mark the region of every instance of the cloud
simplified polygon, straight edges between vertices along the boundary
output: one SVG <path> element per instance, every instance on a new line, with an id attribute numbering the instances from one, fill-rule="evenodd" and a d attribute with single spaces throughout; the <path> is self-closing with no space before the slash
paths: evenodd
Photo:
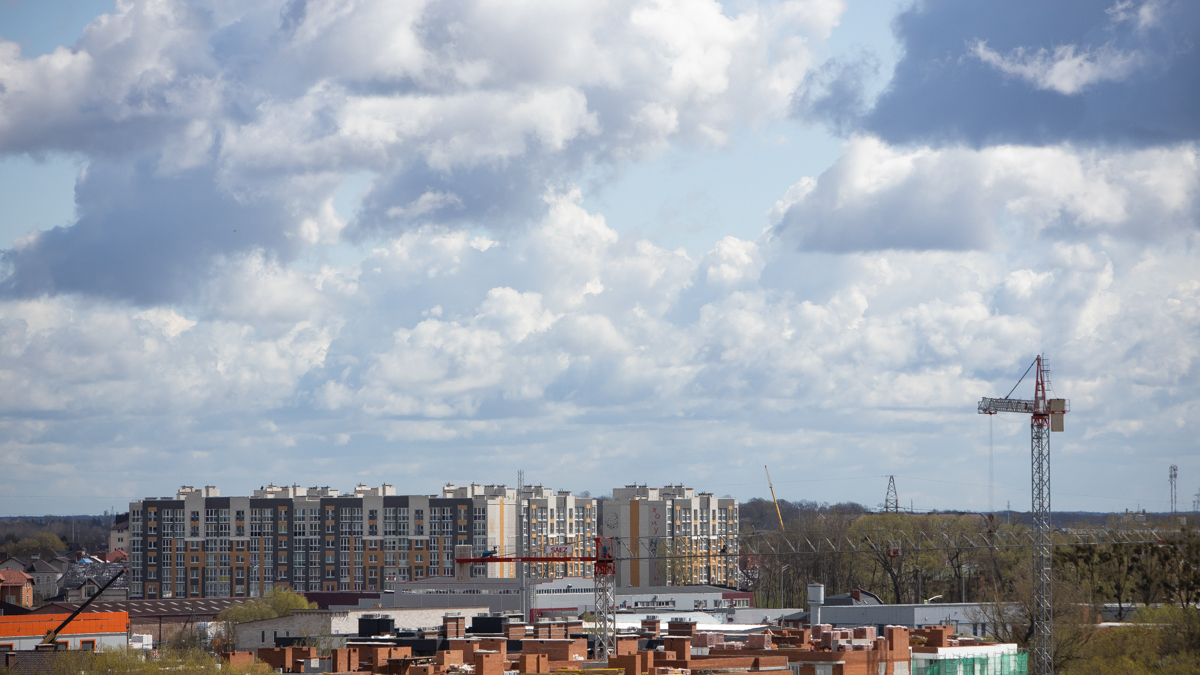
<path id="1" fill-rule="evenodd" d="M 1200 24 L 1200 5 L 1182 1 L 1118 2 L 1108 7 L 1091 1 L 991 3 L 960 3 L 947 0 L 924 0 L 896 17 L 893 28 L 904 52 L 888 84 L 870 111 L 857 117 L 857 128 L 892 143 L 1040 144 L 1068 142 L 1096 144 L 1168 145 L 1200 138 L 1200 122 L 1192 112 L 1200 103 L 1200 94 L 1192 84 L 1200 74 L 1200 54 L 1192 38 Z M 852 98 L 825 118 L 853 115 L 857 104 Z"/>
<path id="2" fill-rule="evenodd" d="M 735 127 L 782 118 L 811 61 L 809 41 L 825 39 L 845 8 L 840 0 L 803 0 L 747 5 L 730 14 L 715 0 L 616 0 L 572 6 L 541 0 L 514 7 L 485 2 L 404 4 L 375 0 L 347 4 L 317 0 L 237 3 L 139 0 L 121 4 L 89 25 L 75 46 L 32 59 L 22 58 L 16 43 L 0 43 L 0 153 L 78 153 L 92 162 L 77 194 L 79 221 L 6 254 L 8 294 L 27 295 L 51 292 L 94 293 L 142 302 L 176 300 L 220 259 L 260 250 L 288 262 L 309 246 L 331 244 L 347 237 L 360 242 L 429 224 L 463 225 L 501 231 L 524 226 L 542 216 L 547 185 L 563 190 L 573 178 L 597 166 L 611 169 L 674 144 L 720 145 Z M 343 176 L 354 173 L 375 176 L 354 221 L 343 222 L 330 201 Z"/>
<path id="3" fill-rule="evenodd" d="M 976 150 L 964 147 L 900 149 L 868 136 L 849 140 L 844 155 L 817 180 L 807 178 L 794 185 L 769 213 L 775 220 L 774 234 L 788 243 L 805 249 L 838 252 L 889 249 L 942 250 L 1003 249 L 1023 231 L 1044 232 L 1048 238 L 1069 241 L 1104 233 L 1135 241 L 1164 241 L 1177 236 L 1196 236 L 1200 176 L 1195 145 L 1187 144 L 1171 148 L 1106 152 L 1063 145 L 1046 147 L 996 146 Z"/>
<path id="4" fill-rule="evenodd" d="M 1030 54 L 1020 47 L 1005 56 L 987 47 L 986 42 L 978 39 L 971 50 L 979 59 L 1004 73 L 1018 77 L 1032 83 L 1038 89 L 1055 91 L 1065 95 L 1076 94 L 1094 84 L 1105 81 L 1120 82 L 1125 80 L 1144 64 L 1145 60 L 1140 52 L 1124 52 L 1105 45 L 1093 51 L 1077 52 L 1076 45 L 1064 45 L 1055 48 L 1052 53 L 1044 48 Z"/>
<path id="5" fill-rule="evenodd" d="M 1200 319 L 1194 248 L 1178 245 L 1180 233 L 1146 241 L 1134 252 L 1101 227 L 1064 241 L 1044 226 L 1013 227 L 1014 242 L 1000 250 L 871 250 L 839 255 L 797 250 L 779 233 L 755 242 L 726 237 L 700 260 L 616 234 L 571 191 L 546 193 L 547 213 L 529 229 L 484 247 L 466 230 L 429 226 L 396 235 L 353 266 L 301 272 L 252 255 L 230 263 L 185 305 L 142 309 L 67 295 L 0 302 L 0 374 L 7 420 L 39 418 L 41 424 L 9 428 L 4 453 L 27 453 L 91 433 L 105 449 L 126 443 L 95 426 L 103 418 L 143 446 L 210 453 L 210 462 L 239 456 L 242 466 L 269 473 L 277 447 L 297 465 L 326 456 L 333 443 L 349 464 L 400 443 L 419 483 L 507 470 L 495 453 L 519 452 L 528 462 L 557 462 L 570 447 L 641 456 L 639 476 L 678 476 L 678 450 L 700 466 L 728 466 L 728 447 L 746 447 L 771 458 L 793 452 L 799 433 L 832 458 L 852 454 L 880 466 L 946 471 L 938 456 L 977 431 L 976 398 L 1007 390 L 1033 354 L 1044 349 L 1054 358 L 1056 392 L 1074 400 L 1070 427 L 1095 456 L 1112 457 L 1126 441 L 1128 406 L 1138 406 L 1139 439 L 1148 454 L 1164 453 L 1194 430 L 1192 408 L 1200 389 Z M 938 159 L 939 150 L 913 157 L 894 149 L 886 162 L 860 162 L 845 184 L 904 185 L 870 171 L 889 162 L 910 172 Z M 582 489 L 627 479 L 627 467 L 608 467 L 574 479 Z M 1002 174 L 1006 157 L 963 150 L 955 162 L 991 163 Z M 998 443 L 1022 445 L 1020 425 L 998 429 Z M 342 468 L 329 467 L 314 481 L 356 481 Z M 1041 208 L 1029 207 L 1009 217 L 1036 220 Z M 1081 161 L 1059 149 L 1061 161 Z M 801 199 L 826 189 L 816 184 Z"/>

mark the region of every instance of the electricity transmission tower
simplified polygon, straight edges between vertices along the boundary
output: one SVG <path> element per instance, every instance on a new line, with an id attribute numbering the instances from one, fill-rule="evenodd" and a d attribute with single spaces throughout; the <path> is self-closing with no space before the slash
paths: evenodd
<path id="1" fill-rule="evenodd" d="M 1051 511 L 1049 432 L 1063 432 L 1063 415 L 1070 410 L 1067 399 L 1046 399 L 1046 390 L 1050 385 L 1050 373 L 1048 361 L 1040 354 L 1006 397 L 1000 399 L 983 397 L 978 406 L 978 413 L 991 415 L 1006 412 L 1031 414 L 1031 468 L 1033 533 L 1033 560 L 1034 592 L 1032 612 L 1033 634 L 1029 647 L 1030 659 L 1030 674 L 1035 675 L 1053 675 Z M 1035 370 L 1035 391 L 1033 400 L 1009 398 L 1031 370 Z"/>
<path id="2" fill-rule="evenodd" d="M 899 508 L 898 497 L 893 475 L 888 475 L 889 482 L 884 504 L 884 512 L 899 513 Z"/>

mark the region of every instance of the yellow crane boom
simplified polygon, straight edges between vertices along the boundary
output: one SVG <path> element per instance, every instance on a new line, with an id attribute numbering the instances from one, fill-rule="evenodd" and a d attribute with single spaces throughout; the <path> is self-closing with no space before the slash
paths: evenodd
<path id="1" fill-rule="evenodd" d="M 770 478 L 769 470 L 765 464 L 764 468 L 767 477 L 768 483 L 774 504 L 777 512 L 777 516 L 779 520 L 781 531 L 785 529 L 784 524 L 778 502 L 773 489 L 773 485 Z"/>

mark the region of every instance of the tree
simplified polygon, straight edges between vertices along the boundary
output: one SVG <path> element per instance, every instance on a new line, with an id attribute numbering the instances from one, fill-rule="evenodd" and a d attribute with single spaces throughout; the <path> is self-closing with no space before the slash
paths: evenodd
<path id="1" fill-rule="evenodd" d="M 242 623 L 280 617 L 289 616 L 296 610 L 317 608 L 316 603 L 311 603 L 302 595 L 286 587 L 277 587 L 267 592 L 264 597 L 231 605 L 218 614 L 217 619 L 221 624 L 221 639 L 229 644 L 233 643 L 235 625 Z"/>

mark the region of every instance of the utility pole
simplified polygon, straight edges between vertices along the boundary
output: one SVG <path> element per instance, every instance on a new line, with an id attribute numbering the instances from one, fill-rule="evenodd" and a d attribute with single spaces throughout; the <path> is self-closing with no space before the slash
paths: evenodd
<path id="1" fill-rule="evenodd" d="M 1029 644 L 1031 675 L 1053 675 L 1052 580 L 1050 463 L 1049 446 L 1049 432 L 1063 432 L 1063 418 L 1070 408 L 1067 399 L 1047 399 L 1046 391 L 1050 384 L 1050 371 L 1048 361 L 1039 354 L 1006 397 L 1000 399 L 983 397 L 978 406 L 978 413 L 992 415 L 1002 412 L 1031 414 L 1031 489 L 1032 495 L 1031 514 L 1033 522 L 1033 559 L 1034 593 L 1032 611 L 1033 635 Z M 1033 400 L 1009 398 L 1031 370 L 1035 370 L 1035 391 Z"/>

